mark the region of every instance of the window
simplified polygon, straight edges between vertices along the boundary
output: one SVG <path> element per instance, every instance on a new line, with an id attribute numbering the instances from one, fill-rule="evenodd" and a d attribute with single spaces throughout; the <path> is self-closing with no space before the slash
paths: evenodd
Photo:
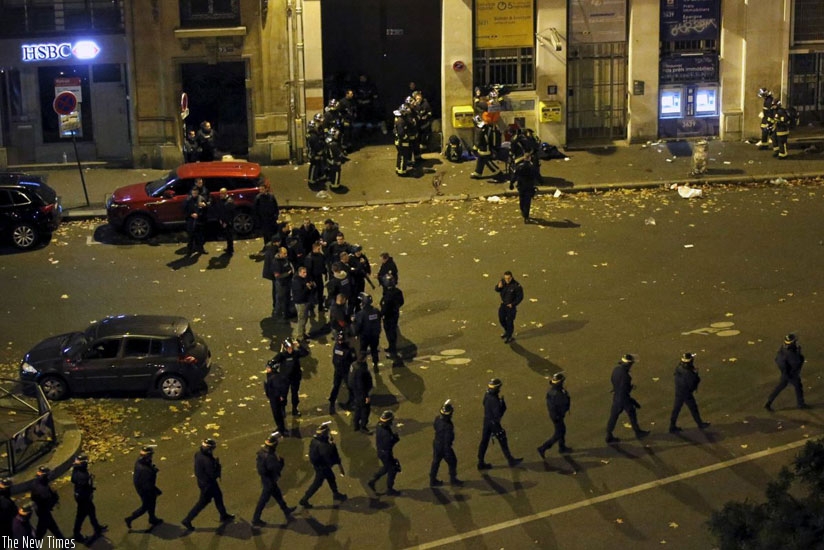
<path id="1" fill-rule="evenodd" d="M 157 356 L 162 355 L 162 342 L 159 340 L 148 338 L 129 337 L 125 339 L 123 357 L 136 357 Z"/>
<path id="2" fill-rule="evenodd" d="M 86 359 L 112 359 L 117 357 L 120 347 L 121 339 L 108 339 L 95 342 L 87 352 L 85 356 Z"/>
<path id="3" fill-rule="evenodd" d="M 813 43 L 824 43 L 824 10 L 821 9 L 821 4 L 820 0 L 795 0 L 793 11 L 792 40 L 792 44 Z"/>
<path id="4" fill-rule="evenodd" d="M 8 191 L 0 188 L 0 208 L 7 208 L 12 206 L 12 202 Z"/>
<path id="5" fill-rule="evenodd" d="M 10 190 L 9 192 L 11 196 L 12 203 L 17 206 L 27 205 L 31 203 L 31 201 L 28 196 L 21 192 L 16 190 Z"/>
<path id="6" fill-rule="evenodd" d="M 180 0 L 180 14 L 181 26 L 188 27 L 233 26 L 240 24 L 240 19 L 239 0 Z"/>
<path id="7" fill-rule="evenodd" d="M 506 48 L 500 49 L 476 50 L 474 62 L 475 86 L 482 86 L 493 84 L 502 84 L 513 90 L 535 90 L 534 48 Z"/>
<path id="8" fill-rule="evenodd" d="M 59 119 L 53 108 L 53 102 L 55 98 L 55 83 L 57 78 L 76 78 L 80 80 L 81 93 L 78 97 L 79 101 L 78 106 L 80 113 L 82 130 L 78 134 L 78 140 L 85 141 L 93 141 L 92 116 L 92 109 L 89 73 L 89 65 L 77 65 L 73 66 L 51 66 L 38 68 L 39 90 L 43 139 L 45 143 L 61 142 Z"/>

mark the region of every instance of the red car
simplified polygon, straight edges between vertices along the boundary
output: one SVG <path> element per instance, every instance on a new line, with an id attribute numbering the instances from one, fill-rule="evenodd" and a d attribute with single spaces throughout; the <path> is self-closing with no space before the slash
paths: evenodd
<path id="1" fill-rule="evenodd" d="M 254 200 L 259 191 L 259 186 L 267 183 L 265 176 L 261 175 L 260 164 L 233 160 L 229 161 L 200 162 L 181 165 L 163 178 L 146 183 L 133 184 L 117 189 L 106 201 L 108 222 L 117 229 L 123 231 L 133 239 L 144 240 L 153 234 L 156 229 L 163 227 L 183 226 L 185 222 L 184 203 L 197 178 L 202 178 L 213 202 L 219 200 L 219 190 L 225 187 L 234 201 L 235 211 L 233 226 L 236 234 L 241 236 L 250 234 L 255 227 Z M 208 209 L 209 220 L 214 222 L 213 209 Z"/>

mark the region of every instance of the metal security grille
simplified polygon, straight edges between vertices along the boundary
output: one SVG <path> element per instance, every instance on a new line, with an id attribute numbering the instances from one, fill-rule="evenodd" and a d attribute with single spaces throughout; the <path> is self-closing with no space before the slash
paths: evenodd
<path id="1" fill-rule="evenodd" d="M 821 0 L 795 0 L 793 11 L 793 31 L 792 44 L 815 43 L 824 43 L 824 7 Z"/>
<path id="2" fill-rule="evenodd" d="M 576 44 L 570 46 L 568 60 L 568 77 L 567 138 L 569 142 L 582 142 L 587 141 L 602 142 L 626 138 L 627 122 L 627 42 Z"/>
<path id="3" fill-rule="evenodd" d="M 790 85 L 789 94 L 789 104 L 798 110 L 801 126 L 812 124 L 819 126 L 824 120 L 824 53 L 791 54 L 789 78 Z"/>
<path id="4" fill-rule="evenodd" d="M 474 62 L 475 86 L 484 86 L 492 83 L 506 85 L 512 90 L 535 90 L 534 48 L 508 48 L 505 49 L 475 50 Z"/>

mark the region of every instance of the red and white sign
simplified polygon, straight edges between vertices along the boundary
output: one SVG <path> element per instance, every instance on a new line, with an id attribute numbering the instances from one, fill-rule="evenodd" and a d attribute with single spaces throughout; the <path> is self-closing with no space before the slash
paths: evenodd
<path id="1" fill-rule="evenodd" d="M 64 91 L 57 94 L 53 103 L 53 110 L 59 115 L 69 115 L 77 110 L 78 102 L 77 96 L 73 93 L 69 91 Z"/>
<path id="2" fill-rule="evenodd" d="M 65 91 L 73 93 L 76 97 L 78 102 L 82 102 L 82 82 L 80 77 L 59 77 L 54 79 L 55 94 L 56 96 Z"/>

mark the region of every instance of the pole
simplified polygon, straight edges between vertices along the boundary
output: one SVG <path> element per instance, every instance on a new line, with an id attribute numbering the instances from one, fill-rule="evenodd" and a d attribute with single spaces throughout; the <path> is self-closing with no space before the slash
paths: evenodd
<path id="1" fill-rule="evenodd" d="M 86 202 L 86 206 L 89 207 L 90 203 L 86 186 L 86 184 L 81 164 L 76 143 L 76 130 L 72 130 L 72 142 L 75 154 L 77 164 L 80 175 L 82 185 Z"/>

